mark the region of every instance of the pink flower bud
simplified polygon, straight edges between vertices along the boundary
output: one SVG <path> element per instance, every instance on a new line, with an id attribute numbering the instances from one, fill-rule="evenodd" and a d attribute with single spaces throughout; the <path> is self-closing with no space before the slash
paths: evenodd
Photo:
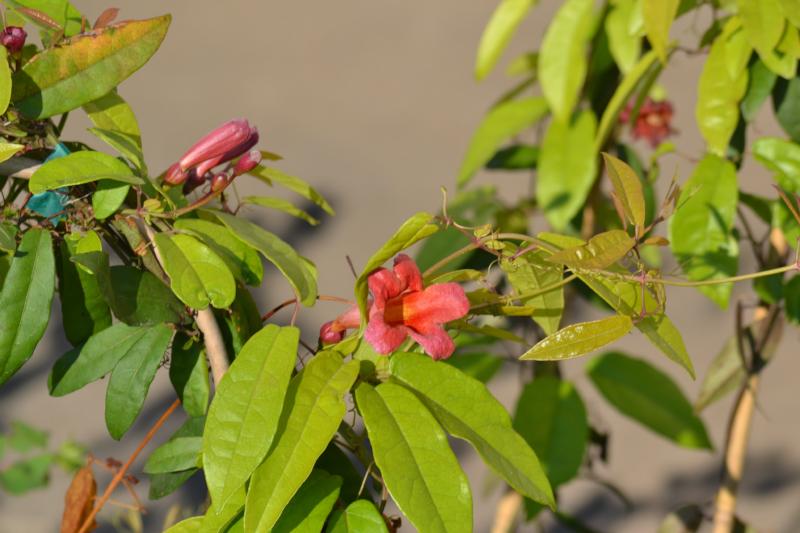
<path id="1" fill-rule="evenodd" d="M 184 184 L 183 189 L 183 194 L 187 195 L 202 185 L 206 182 L 206 177 L 203 175 L 198 175 L 195 169 L 191 169 L 193 170 L 188 171 L 188 178 Z"/>
<path id="2" fill-rule="evenodd" d="M 15 26 L 9 26 L 0 31 L 0 43 L 7 49 L 9 53 L 18 53 L 24 46 L 27 34 L 23 28 Z"/>
<path id="3" fill-rule="evenodd" d="M 186 171 L 182 170 L 179 163 L 174 163 L 166 172 L 164 178 L 164 182 L 170 185 L 175 186 L 183 184 L 187 179 L 189 175 Z"/>
<path id="4" fill-rule="evenodd" d="M 227 187 L 230 182 L 228 175 L 224 173 L 220 173 L 213 176 L 211 180 L 211 192 L 215 193 L 223 190 Z"/>
<path id="5" fill-rule="evenodd" d="M 238 176 L 247 173 L 257 166 L 261 162 L 262 156 L 258 150 L 251 150 L 239 159 L 234 167 L 233 172 L 234 176 Z"/>
<path id="6" fill-rule="evenodd" d="M 258 141 L 258 133 L 256 128 L 252 126 L 244 119 L 230 120 L 202 138 L 189 149 L 179 161 L 180 167 L 184 170 L 206 163 L 203 170 L 209 170 L 208 164 L 213 160 L 215 165 L 233 159 L 253 147 Z M 202 175 L 204 172 L 197 171 Z"/>
<path id="7" fill-rule="evenodd" d="M 335 331 L 333 328 L 334 321 L 330 321 L 322 325 L 320 331 L 320 340 L 325 344 L 331 344 L 340 342 L 343 338 L 343 331 Z"/>

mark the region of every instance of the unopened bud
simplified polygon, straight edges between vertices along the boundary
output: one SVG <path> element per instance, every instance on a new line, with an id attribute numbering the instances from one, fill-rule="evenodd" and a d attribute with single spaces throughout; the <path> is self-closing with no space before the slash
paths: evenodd
<path id="1" fill-rule="evenodd" d="M 197 188 L 205 183 L 206 179 L 204 175 L 198 175 L 195 169 L 191 169 L 193 170 L 188 171 L 188 177 L 183 186 L 183 194 L 188 195 Z"/>
<path id="2" fill-rule="evenodd" d="M 164 182 L 170 185 L 175 186 L 183 184 L 187 180 L 189 175 L 186 171 L 182 170 L 179 163 L 176 163 L 169 167 L 165 174 L 164 178 Z"/>
<path id="3" fill-rule="evenodd" d="M 225 189 L 228 185 L 230 183 L 228 175 L 224 173 L 220 173 L 213 176 L 211 183 L 211 192 L 214 193 L 219 192 Z"/>
<path id="4" fill-rule="evenodd" d="M 180 164 L 183 169 L 187 169 L 205 162 L 215 161 L 215 165 L 237 157 L 254 146 L 258 140 L 258 131 L 243 118 L 226 122 L 202 138 L 189 149 L 180 160 Z"/>
<path id="5" fill-rule="evenodd" d="M 320 333 L 320 340 L 325 344 L 329 344 L 336 343 L 340 342 L 343 338 L 343 332 L 339 331 L 335 331 L 333 328 L 333 321 L 325 323 L 321 326 Z"/>
<path id="6" fill-rule="evenodd" d="M 23 47 L 26 40 L 27 34 L 23 28 L 15 26 L 9 26 L 0 31 L 0 43 L 7 49 L 9 53 L 18 53 Z"/>
<path id="7" fill-rule="evenodd" d="M 261 162 L 262 156 L 259 150 L 251 150 L 239 159 L 234 167 L 233 172 L 234 176 L 238 176 L 249 172 L 257 166 Z"/>

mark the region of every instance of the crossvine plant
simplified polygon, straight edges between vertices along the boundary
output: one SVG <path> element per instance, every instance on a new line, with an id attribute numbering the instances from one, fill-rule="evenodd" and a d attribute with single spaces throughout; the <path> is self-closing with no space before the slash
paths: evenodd
<path id="1" fill-rule="evenodd" d="M 522 79 L 493 105 L 473 136 L 456 182 L 456 194 L 445 195 L 441 213 L 414 213 L 359 270 L 352 299 L 319 293 L 316 266 L 273 233 L 241 216 L 245 205 L 279 210 L 314 225 L 319 221 L 290 202 L 267 195 L 239 197 L 235 185 L 245 178 L 288 189 L 333 215 L 332 207 L 310 184 L 275 167 L 281 156 L 259 148 L 258 128 L 244 119 L 231 120 L 194 142 L 159 174 L 149 170 L 135 116 L 116 87 L 148 61 L 167 33 L 170 16 L 116 23 L 117 9 L 106 10 L 92 23 L 68 1 L 6 0 L 0 37 L 0 193 L 0 386 L 30 359 L 47 326 L 57 291 L 70 350 L 55 360 L 46 387 L 60 397 L 106 377 L 105 423 L 112 439 L 122 439 L 137 419 L 157 371 L 168 372 L 176 398 L 125 462 L 98 462 L 71 443 L 37 460 L 35 479 L 27 458 L 0 473 L 0 485 L 29 489 L 44 483 L 51 462 L 76 470 L 66 498 L 61 532 L 89 532 L 118 486 L 132 487 L 138 467 L 148 478 L 150 499 L 165 498 L 201 470 L 209 495 L 202 513 L 165 524 L 168 532 L 397 531 L 409 522 L 422 532 L 472 532 L 474 494 L 447 437 L 466 440 L 505 484 L 506 493 L 495 516 L 495 532 L 548 515 L 579 532 L 592 530 L 559 504 L 559 488 L 590 471 L 609 438 L 591 425 L 578 387 L 563 377 L 558 362 L 601 350 L 628 334 L 643 334 L 654 347 L 647 359 L 613 351 L 587 357 L 586 374 L 611 406 L 681 447 L 712 449 L 700 412 L 736 390 L 716 500 L 691 504 L 666 518 L 661 531 L 696 531 L 706 522 L 720 533 L 744 526 L 734 509 L 760 377 L 776 350 L 784 322 L 800 323 L 800 264 L 793 245 L 800 237 L 800 117 L 797 104 L 800 6 L 792 1 L 565 0 L 548 26 L 539 49 L 511 62 L 509 73 Z M 690 351 L 669 315 L 665 286 L 695 287 L 725 310 L 734 282 L 752 282 L 753 292 L 736 301 L 732 334 L 704 376 L 699 397 L 693 403 L 655 363 L 661 355 L 696 377 Z M 686 181 L 662 179 L 658 158 L 670 152 L 672 106 L 657 82 L 665 66 L 678 54 L 706 54 L 695 113 L 707 150 Z M 477 48 L 476 76 L 487 76 L 535 0 L 501 0 Z M 500 201 L 493 186 L 475 186 L 471 178 L 483 168 L 514 170 L 531 179 L 532 193 L 510 204 Z M 736 175 L 748 153 L 774 173 L 776 194 L 768 198 L 740 191 Z M 263 260 L 282 274 L 293 297 L 272 310 L 259 310 L 250 291 L 262 287 Z M 512 417 L 486 385 L 505 363 L 527 378 Z M 299 310 L 320 300 L 341 301 L 344 311 L 310 333 L 293 326 Z M 71 112 L 85 112 L 102 151 L 61 137 Z M 672 21 L 699 13 L 709 19 L 708 30 L 693 43 L 670 38 Z M 788 138 L 758 137 L 749 126 L 768 99 Z M 565 309 L 599 305 L 608 315 L 596 321 L 564 324 Z M 42 444 L 38 431 L 19 423 L 10 435 L 21 453 Z M 760 270 L 739 274 L 740 248 L 750 249 Z M 180 409 L 185 423 L 169 438 L 157 432 Z M 664 274 L 661 255 L 668 250 L 680 265 L 682 276 Z M 109 467 L 115 475 L 99 496 L 94 470 Z M 647 140 L 654 150 L 646 161 L 629 138 Z M 136 461 L 153 439 L 159 442 L 141 466 Z M 288 326 L 277 325 L 276 315 L 292 310 Z M 42 45 L 26 42 L 34 26 Z M 403 516 L 389 512 L 391 500 Z"/>

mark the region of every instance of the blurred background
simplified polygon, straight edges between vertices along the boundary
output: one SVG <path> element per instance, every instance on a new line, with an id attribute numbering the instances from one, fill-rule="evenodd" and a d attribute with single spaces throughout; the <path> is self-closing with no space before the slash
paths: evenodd
<path id="1" fill-rule="evenodd" d="M 174 16 L 170 31 L 155 58 L 119 88 L 138 116 L 149 168 L 159 172 L 178 158 L 198 137 L 228 119 L 243 116 L 259 126 L 262 147 L 284 156 L 275 166 L 310 181 L 338 211 L 313 229 L 280 214 L 249 213 L 318 264 L 321 293 L 350 297 L 354 280 L 345 258 L 349 255 L 357 270 L 409 215 L 422 210 L 437 211 L 441 205 L 440 186 L 454 190 L 455 176 L 473 130 L 495 98 L 514 83 L 503 76 L 503 66 L 518 53 L 534 49 L 558 2 L 543 0 L 519 30 L 500 67 L 484 83 L 475 83 L 472 73 L 477 43 L 496 2 L 442 0 L 423 2 L 378 1 L 302 2 L 141 1 L 121 3 L 120 19 L 152 17 L 169 11 Z M 717 452 L 683 450 L 617 414 L 595 394 L 582 373 L 586 358 L 566 363 L 565 374 L 577 383 L 594 424 L 611 433 L 609 464 L 598 471 L 604 480 L 613 480 L 630 498 L 631 508 L 594 480 L 578 479 L 564 488 L 561 507 L 601 532 L 655 532 L 664 514 L 685 502 L 711 501 L 718 483 L 725 424 L 733 396 L 703 412 Z M 764 375 L 740 499 L 739 514 L 762 532 L 800 532 L 800 423 L 796 385 L 800 372 L 797 329 L 786 330 L 780 350 Z M 60 329 L 59 306 L 54 302 L 50 331 L 30 362 L 0 392 L 0 425 L 5 428 L 18 419 L 47 430 L 54 445 L 70 438 L 81 442 L 97 457 L 125 460 L 145 431 L 175 397 L 164 371 L 156 378 L 141 418 L 121 443 L 112 441 L 104 427 L 104 381 L 56 401 L 47 395 L 46 378 L 52 364 L 68 347 Z M 661 78 L 674 105 L 677 153 L 662 160 L 665 183 L 675 170 L 681 182 L 704 148 L 694 123 L 695 88 L 701 61 L 679 53 Z M 696 291 L 680 289 L 668 291 L 670 315 L 682 332 L 700 376 L 732 330 L 733 313 L 722 313 Z M 18 498 L 0 494 L 0 533 L 57 531 L 69 476 L 55 469 L 49 487 Z M 501 486 L 466 444 L 455 447 L 472 481 L 477 532 L 489 531 Z M 176 504 L 195 509 L 203 504 L 202 483 L 190 482 L 186 488 L 158 502 L 148 502 L 143 531 L 159 531 L 168 509 Z M 677 379 L 689 398 L 695 398 L 699 387 L 635 333 L 615 347 L 654 362 Z M 306 341 L 314 344 L 319 325 L 341 311 L 339 305 L 323 302 L 316 309 L 302 311 L 298 319 Z M 529 189 L 528 174 L 482 173 L 477 180 L 498 185 L 504 197 L 513 198 Z M 289 287 L 272 274 L 254 294 L 262 312 L 290 296 Z M 495 393 L 508 407 L 515 405 L 520 381 L 512 364 L 491 383 Z M 741 172 L 748 191 L 772 195 L 769 175 L 750 161 Z M 78 111 L 72 115 L 64 137 L 84 140 L 100 150 L 105 148 L 85 132 L 88 122 Z M 693 19 L 680 19 L 672 34 L 696 42 L 704 25 Z M 75 5 L 92 21 L 110 4 L 104 2 L 75 0 Z M 755 125 L 761 134 L 779 133 L 767 104 Z M 102 531 L 115 531 L 109 522 L 121 509 L 109 506 L 101 513 Z M 177 415 L 153 442 L 162 443 L 182 421 Z M 263 184 L 243 178 L 236 182 L 245 193 L 263 189 Z M 753 271 L 753 263 L 744 248 L 741 271 Z M 147 478 L 141 474 L 140 495 L 146 498 Z M 114 498 L 128 503 L 131 498 L 120 489 Z M 546 521 L 545 531 L 567 531 Z M 565 316 L 570 323 L 590 316 Z M 530 231 L 545 229 L 537 220 Z M 111 475 L 100 475 L 101 488 Z M 139 476 L 142 462 L 132 470 Z"/>

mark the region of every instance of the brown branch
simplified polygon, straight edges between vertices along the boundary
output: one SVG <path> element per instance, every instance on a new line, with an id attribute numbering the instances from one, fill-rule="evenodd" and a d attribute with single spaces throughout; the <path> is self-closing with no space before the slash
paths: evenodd
<path id="1" fill-rule="evenodd" d="M 98 499 L 96 504 L 79 529 L 77 533 L 87 533 L 97 515 L 106 502 L 110 499 L 111 494 L 122 481 L 128 470 L 141 452 L 173 412 L 180 404 L 180 400 L 176 399 L 159 418 L 140 442 L 138 446 L 112 479 L 102 496 Z"/>

